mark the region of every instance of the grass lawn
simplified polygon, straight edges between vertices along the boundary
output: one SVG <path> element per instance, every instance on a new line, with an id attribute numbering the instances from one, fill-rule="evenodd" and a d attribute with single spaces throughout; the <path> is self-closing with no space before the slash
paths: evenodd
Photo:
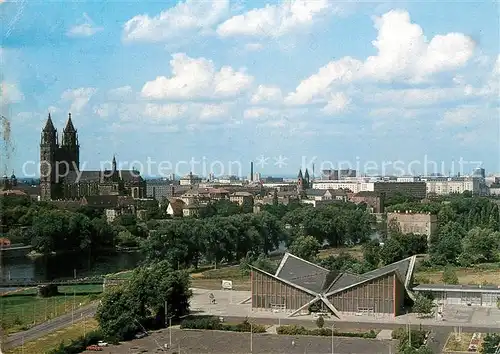
<path id="1" fill-rule="evenodd" d="M 249 276 L 244 276 L 241 272 L 239 266 L 231 266 L 227 267 L 223 267 L 218 269 L 212 269 L 201 272 L 191 274 L 192 287 L 204 289 L 215 290 L 221 289 L 221 280 L 231 280 L 233 283 L 233 289 L 241 291 L 248 291 L 251 289 Z"/>
<path id="2" fill-rule="evenodd" d="M 477 285 L 485 283 L 498 284 L 500 277 L 500 269 L 493 269 L 463 268 L 457 268 L 455 272 L 458 278 L 459 284 L 468 284 L 470 285 L 475 284 Z M 427 280 L 432 284 L 438 283 L 442 283 L 442 277 L 443 271 L 420 271 L 414 275 L 419 279 L 423 279 Z"/>
<path id="3" fill-rule="evenodd" d="M 50 319 L 72 311 L 73 307 L 77 308 L 88 304 L 92 301 L 96 300 L 99 296 L 98 294 L 75 295 L 71 294 L 54 296 L 49 298 L 42 298 L 32 295 L 8 295 L 0 297 L 0 315 L 1 321 L 8 333 L 12 333 L 28 329 L 35 324 L 40 324 Z"/>
<path id="4" fill-rule="evenodd" d="M 45 353 L 52 349 L 57 348 L 63 340 L 67 343 L 82 336 L 87 333 L 98 328 L 98 324 L 96 320 L 92 318 L 88 318 L 75 324 L 74 325 L 52 333 L 46 336 L 30 342 L 25 343 L 24 347 L 18 347 L 6 352 L 6 354 L 38 353 Z"/>
<path id="5" fill-rule="evenodd" d="M 452 333 L 451 333 L 448 338 L 447 342 L 444 347 L 443 352 L 467 352 L 468 350 L 469 345 L 473 335 L 472 333 L 462 333 L 460 337 L 458 334 Z"/>

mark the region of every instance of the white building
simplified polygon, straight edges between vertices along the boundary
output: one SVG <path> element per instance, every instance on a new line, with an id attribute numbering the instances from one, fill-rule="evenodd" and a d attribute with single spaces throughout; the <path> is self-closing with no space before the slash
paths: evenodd
<path id="1" fill-rule="evenodd" d="M 401 177 L 397 177 L 397 182 L 416 182 L 420 181 L 420 177 L 412 176 L 403 176 Z"/>
<path id="2" fill-rule="evenodd" d="M 455 193 L 462 193 L 466 191 L 472 192 L 474 194 L 484 194 L 482 185 L 481 178 L 469 177 L 464 177 L 460 178 L 451 178 L 431 180 L 426 180 L 426 186 L 428 194 L 444 195 Z"/>

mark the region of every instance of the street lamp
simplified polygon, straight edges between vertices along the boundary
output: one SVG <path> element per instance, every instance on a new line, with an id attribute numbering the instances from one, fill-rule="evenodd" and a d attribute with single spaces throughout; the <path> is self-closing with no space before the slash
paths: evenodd
<path id="1" fill-rule="evenodd" d="M 334 354 L 334 325 L 336 324 L 332 323 L 331 330 L 331 353 Z"/>
<path id="2" fill-rule="evenodd" d="M 253 325 L 251 321 L 250 323 L 250 330 L 251 328 L 250 335 L 250 353 L 253 353 Z"/>

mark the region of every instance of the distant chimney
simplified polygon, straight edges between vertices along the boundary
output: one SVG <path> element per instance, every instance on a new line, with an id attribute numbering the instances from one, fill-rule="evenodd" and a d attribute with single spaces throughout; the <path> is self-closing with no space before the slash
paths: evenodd
<path id="1" fill-rule="evenodd" d="M 250 181 L 252 181 L 253 183 L 254 177 L 254 171 L 253 160 L 250 165 Z"/>

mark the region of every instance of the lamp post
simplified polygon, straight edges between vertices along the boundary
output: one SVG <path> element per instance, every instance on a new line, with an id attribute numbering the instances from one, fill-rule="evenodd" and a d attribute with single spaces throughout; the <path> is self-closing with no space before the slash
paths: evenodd
<path id="1" fill-rule="evenodd" d="M 250 353 L 253 353 L 253 325 L 251 321 L 250 323 L 250 330 L 251 328 L 250 335 Z"/>
<path id="2" fill-rule="evenodd" d="M 172 317 L 169 317 L 169 348 L 172 348 L 172 328 L 171 321 Z"/>
<path id="3" fill-rule="evenodd" d="M 331 330 L 331 353 L 334 354 L 334 325 L 336 324 L 332 323 Z"/>

